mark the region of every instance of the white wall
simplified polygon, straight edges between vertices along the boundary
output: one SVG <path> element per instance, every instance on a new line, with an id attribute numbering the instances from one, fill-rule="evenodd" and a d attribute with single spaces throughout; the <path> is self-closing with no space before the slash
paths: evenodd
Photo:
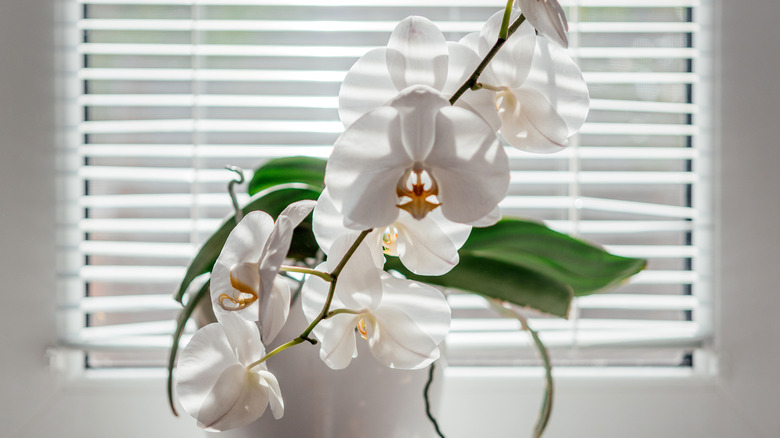
<path id="1" fill-rule="evenodd" d="M 720 154 L 720 186 L 716 203 L 718 210 L 716 284 L 720 295 L 719 376 L 714 380 L 607 378 L 589 379 L 561 377 L 549 437 L 648 437 L 655 436 L 718 437 L 780 437 L 780 391 L 778 339 L 780 335 L 777 253 L 780 246 L 780 174 L 777 170 L 780 154 L 776 132 L 780 126 L 780 93 L 776 81 L 780 60 L 780 30 L 775 22 L 780 15 L 780 1 L 718 1 L 719 40 L 716 45 L 719 92 L 715 97 L 717 115 L 715 135 Z M 120 384 L 66 383 L 47 367 L 46 348 L 55 344 L 55 215 L 54 158 L 55 134 L 54 40 L 54 0 L 1 0 L 0 5 L 0 188 L 0 272 L 3 283 L 0 306 L 0 437 L 198 436 L 189 421 L 172 418 L 166 408 L 162 383 L 153 379 Z M 449 376 L 441 421 L 448 436 L 524 436 L 534 419 L 539 399 L 540 379 L 505 376 Z"/>

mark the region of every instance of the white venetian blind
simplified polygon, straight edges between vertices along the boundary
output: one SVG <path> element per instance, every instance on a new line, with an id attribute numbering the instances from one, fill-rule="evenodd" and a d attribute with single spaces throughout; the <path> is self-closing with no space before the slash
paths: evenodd
<path id="1" fill-rule="evenodd" d="M 385 44 L 396 22 L 412 14 L 427 16 L 438 24 L 449 40 L 458 40 L 502 7 L 502 1 L 432 0 L 72 0 L 80 9 L 76 24 L 78 60 L 78 143 L 63 152 L 80 163 L 74 176 L 79 216 L 71 221 L 81 239 L 70 251 L 80 259 L 79 266 L 62 273 L 69 288 L 61 308 L 68 321 L 63 343 L 86 352 L 88 367 L 163 365 L 178 308 L 171 297 L 191 256 L 231 209 L 224 187 L 233 175 L 223 167 L 229 163 L 251 169 L 272 157 L 307 155 L 326 157 L 342 128 L 337 112 L 338 85 L 351 64 L 368 49 Z M 564 2 L 570 22 L 570 52 L 582 67 L 593 98 L 590 118 L 568 149 L 556 155 L 531 155 L 509 149 L 513 173 L 510 194 L 502 205 L 505 215 L 544 219 L 551 227 L 602 244 L 617 254 L 649 258 L 648 270 L 614 292 L 577 299 L 570 321 L 535 316 L 531 322 L 552 348 L 556 363 L 621 364 L 625 363 L 684 364 L 708 333 L 701 233 L 707 212 L 697 203 L 707 190 L 701 163 L 706 148 L 699 135 L 700 94 L 698 0 L 573 0 Z M 515 321 L 495 317 L 478 297 L 456 294 L 451 297 L 455 318 L 448 346 L 451 364 L 523 363 L 534 355 Z"/>

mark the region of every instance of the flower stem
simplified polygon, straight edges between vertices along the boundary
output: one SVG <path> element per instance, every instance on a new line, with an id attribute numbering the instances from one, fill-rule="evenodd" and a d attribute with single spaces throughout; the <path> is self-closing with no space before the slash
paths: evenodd
<path id="1" fill-rule="evenodd" d="M 502 24 L 499 33 L 499 39 L 504 39 L 505 41 L 508 37 L 508 28 L 512 9 L 514 0 L 508 0 L 505 9 L 502 21 Z"/>
<path id="2" fill-rule="evenodd" d="M 324 319 L 328 317 L 328 313 L 335 294 L 335 290 L 339 275 L 348 261 L 357 249 L 360 244 L 373 229 L 369 229 L 361 232 L 355 241 L 342 258 L 338 265 L 330 274 L 333 279 L 330 283 L 330 287 L 328 293 L 325 304 L 319 315 L 318 315 L 301 335 L 300 338 L 308 338 L 308 336 L 317 324 Z"/>
<path id="3" fill-rule="evenodd" d="M 552 407 L 554 390 L 553 381 L 551 360 L 547 349 L 541 340 L 537 332 L 529 326 L 527 318 L 521 313 L 507 306 L 505 302 L 494 299 L 490 301 L 494 308 L 503 314 L 518 319 L 523 329 L 529 332 L 537 349 L 544 366 L 545 372 L 545 391 L 537 423 L 534 429 L 534 438 L 540 438 L 544 432 L 550 419 Z"/>
<path id="4" fill-rule="evenodd" d="M 479 77 L 492 59 L 510 36 L 516 31 L 525 20 L 525 16 L 521 14 L 519 18 L 508 28 L 506 38 L 499 37 L 497 41 L 471 75 L 461 86 L 450 99 L 450 104 L 454 104 L 464 93 L 475 85 Z"/>
<path id="5" fill-rule="evenodd" d="M 267 354 L 259 360 L 251 364 L 246 368 L 251 368 L 259 365 L 280 352 L 286 349 L 301 343 L 305 341 L 305 339 L 299 337 L 279 346 Z"/>
<path id="6" fill-rule="evenodd" d="M 317 325 L 323 320 L 331 316 L 330 309 L 333 299 L 338 276 L 344 268 L 346 264 L 355 252 L 360 244 L 373 229 L 369 229 L 361 232 L 355 241 L 342 258 L 336 268 L 329 274 L 303 267 L 283 266 L 282 270 L 290 272 L 300 272 L 318 276 L 324 280 L 330 282 L 330 285 L 326 301 L 321 312 L 309 325 L 300 336 L 286 343 L 279 346 L 257 361 L 251 364 L 246 368 L 251 368 L 261 364 L 271 357 L 286 349 L 302 343 L 306 341 L 315 344 L 317 341 L 309 337 L 309 335 Z M 332 313 L 346 313 L 346 309 L 340 309 Z"/>
<path id="7" fill-rule="evenodd" d="M 331 311 L 330 310 L 324 319 L 330 318 L 336 315 L 341 314 L 349 314 L 356 315 L 361 314 L 361 312 L 349 309 L 343 308 L 345 309 L 338 309 Z"/>
<path id="8" fill-rule="evenodd" d="M 303 267 L 286 265 L 282 265 L 280 268 L 281 271 L 302 273 L 316 276 L 321 278 L 325 281 L 329 282 L 333 281 L 333 276 L 327 273 L 319 271 L 314 269 Z"/>

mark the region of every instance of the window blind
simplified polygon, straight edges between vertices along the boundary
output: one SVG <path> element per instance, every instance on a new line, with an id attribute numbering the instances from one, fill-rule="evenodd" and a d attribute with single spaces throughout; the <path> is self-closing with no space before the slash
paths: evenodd
<path id="1" fill-rule="evenodd" d="M 73 217 L 66 222 L 79 238 L 67 251 L 79 261 L 60 273 L 67 290 L 60 306 L 66 321 L 62 344 L 86 352 L 88 367 L 157 366 L 164 364 L 178 306 L 171 297 L 192 255 L 232 208 L 224 188 L 233 175 L 223 167 L 229 164 L 252 169 L 270 158 L 294 155 L 329 156 L 331 145 L 342 129 L 337 112 L 338 85 L 353 62 L 371 48 L 384 45 L 396 23 L 410 14 L 423 15 L 435 21 L 450 41 L 480 28 L 483 21 L 503 6 L 501 1 L 447 0 L 71 0 L 78 11 L 73 31 L 77 66 L 72 83 L 77 85 L 78 139 L 62 152 L 78 165 L 71 176 Z M 699 0 L 572 0 L 563 2 L 570 24 L 570 53 L 581 64 L 593 101 L 588 121 L 566 151 L 551 155 L 532 155 L 508 148 L 512 171 L 510 194 L 501 205 L 504 215 L 543 220 L 553 228 L 603 245 L 616 254 L 649 258 L 648 269 L 617 290 L 576 300 L 569 321 L 531 314 L 531 324 L 552 349 L 555 364 L 684 364 L 709 335 L 707 264 L 700 242 L 706 241 L 706 149 L 698 123 L 702 109 L 697 99 L 701 90 Z M 516 321 L 496 317 L 481 298 L 455 292 L 450 297 L 455 317 L 446 348 L 451 365 L 515 364 L 535 360 L 532 346 Z"/>

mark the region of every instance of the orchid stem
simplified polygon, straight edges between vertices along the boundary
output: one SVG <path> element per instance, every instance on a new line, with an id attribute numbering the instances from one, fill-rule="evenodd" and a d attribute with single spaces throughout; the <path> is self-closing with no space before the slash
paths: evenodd
<path id="1" fill-rule="evenodd" d="M 281 271 L 302 273 L 316 276 L 323 279 L 325 281 L 329 282 L 333 281 L 334 277 L 330 274 L 313 269 L 309 268 L 296 266 L 286 265 L 282 265 L 280 268 Z"/>
<path id="2" fill-rule="evenodd" d="M 300 338 L 307 338 L 310 333 L 319 322 L 328 317 L 328 313 L 334 297 L 338 276 L 341 272 L 348 261 L 368 234 L 373 230 L 369 229 L 361 232 L 355 241 L 342 258 L 338 265 L 330 274 L 333 279 L 330 283 L 330 287 L 328 293 L 325 304 L 318 317 L 314 319 L 307 329 L 301 334 Z"/>
<path id="3" fill-rule="evenodd" d="M 514 2 L 514 0 L 508 0 L 505 9 L 502 21 L 502 24 L 499 33 L 499 39 L 504 39 L 505 41 L 508 37 L 508 30 L 511 13 Z"/>
<path id="4" fill-rule="evenodd" d="M 330 310 L 324 319 L 327 319 L 339 314 L 351 314 L 356 315 L 361 314 L 361 312 L 350 309 L 349 309 L 343 308 L 345 309 L 338 309 L 331 311 Z"/>
<path id="5" fill-rule="evenodd" d="M 330 283 L 330 285 L 326 301 L 321 312 L 310 324 L 299 337 L 279 346 L 257 361 L 251 364 L 246 368 L 251 368 L 259 365 L 263 363 L 271 357 L 286 349 L 305 342 L 315 344 L 318 342 L 308 336 L 318 324 L 323 320 L 337 313 L 347 313 L 346 309 L 340 309 L 330 313 L 330 307 L 332 303 L 338 276 L 364 239 L 373 229 L 369 229 L 361 232 L 355 241 L 342 258 L 334 270 L 329 274 L 307 268 L 290 266 L 283 266 L 282 270 L 290 272 L 301 272 L 317 276 Z"/>
<path id="6" fill-rule="evenodd" d="M 520 323 L 522 328 L 530 333 L 544 366 L 545 372 L 545 391 L 538 419 L 534 431 L 533 438 L 540 438 L 544 432 L 551 416 L 554 388 L 553 384 L 552 367 L 549 352 L 541 340 L 537 332 L 531 328 L 525 315 L 507 306 L 505 302 L 494 299 L 490 301 L 494 308 L 503 314 L 517 319 Z"/>
<path id="7" fill-rule="evenodd" d="M 237 225 L 243 218 L 243 212 L 238 203 L 237 197 L 235 191 L 235 184 L 242 184 L 245 180 L 243 169 L 237 166 L 229 165 L 224 168 L 237 174 L 228 184 L 228 191 L 234 211 L 234 218 Z"/>
<path id="8" fill-rule="evenodd" d="M 505 38 L 499 37 L 497 41 L 471 75 L 454 94 L 449 101 L 452 106 L 462 95 L 476 84 L 479 77 L 492 59 L 493 59 L 499 50 L 510 36 L 516 31 L 525 20 L 525 16 L 521 14 L 518 18 L 507 30 L 507 34 Z"/>

